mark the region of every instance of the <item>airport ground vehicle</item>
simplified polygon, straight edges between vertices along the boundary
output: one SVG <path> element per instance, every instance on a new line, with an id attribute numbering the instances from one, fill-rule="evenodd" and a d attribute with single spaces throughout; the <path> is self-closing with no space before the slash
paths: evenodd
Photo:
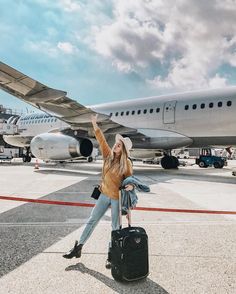
<path id="1" fill-rule="evenodd" d="M 197 159 L 196 157 L 196 164 L 197 164 L 202 168 L 206 167 L 213 166 L 216 168 L 222 168 L 227 165 L 227 161 L 226 158 L 218 156 L 212 155 L 211 149 L 202 149 L 202 155 L 201 153 Z"/>
<path id="2" fill-rule="evenodd" d="M 187 159 L 191 156 L 189 156 L 189 152 L 186 148 L 185 150 L 181 150 L 177 155 L 177 158 L 180 159 Z"/>
<path id="3" fill-rule="evenodd" d="M 142 162 L 146 164 L 160 164 L 161 158 L 160 158 L 154 157 L 156 158 L 152 158 L 144 159 Z M 179 159 L 178 162 L 179 160 L 179 166 L 185 166 L 187 165 L 187 161 Z"/>
<path id="4" fill-rule="evenodd" d="M 158 158 L 146 158 L 148 159 L 144 159 L 143 162 L 143 163 L 150 164 L 160 164 L 160 159 Z"/>

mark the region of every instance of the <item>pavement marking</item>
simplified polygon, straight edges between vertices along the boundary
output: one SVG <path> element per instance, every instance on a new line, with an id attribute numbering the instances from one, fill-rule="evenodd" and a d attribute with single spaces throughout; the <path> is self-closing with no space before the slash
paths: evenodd
<path id="1" fill-rule="evenodd" d="M 64 169 L 54 168 L 40 168 L 39 172 L 42 171 L 51 171 L 51 172 L 55 171 L 66 172 L 70 172 L 79 174 L 83 173 L 81 174 L 86 174 L 97 175 L 101 173 L 100 171 L 98 172 L 90 171 L 80 170 L 66 169 L 62 168 Z"/>
<path id="2" fill-rule="evenodd" d="M 232 215 L 236 215 L 236 211 L 227 211 L 215 210 L 185 209 L 166 208 L 150 207 L 138 207 L 140 206 L 133 208 L 133 210 L 151 211 L 156 212 L 162 212 L 179 213 L 183 213 L 204 214 L 219 214 Z M 19 201 L 37 203 L 43 204 L 58 205 L 74 206 L 87 207 L 94 207 L 95 205 L 96 204 L 88 203 L 76 202 L 60 201 L 52 200 L 38 199 L 34 199 L 22 197 L 2 196 L 0 196 L 0 200 L 6 200 Z"/>
<path id="3" fill-rule="evenodd" d="M 179 221 L 177 220 L 175 221 L 162 221 L 150 222 L 146 221 L 132 222 L 132 226 L 148 225 L 153 226 L 162 226 L 177 225 L 192 226 L 199 225 L 204 226 L 208 226 L 223 225 L 221 226 L 230 225 L 235 225 L 235 222 L 231 221 L 195 221 L 183 220 Z M 23 226 L 71 226 L 84 225 L 88 222 L 85 220 L 78 221 L 77 219 L 77 221 L 69 222 L 26 222 L 18 223 L 20 222 L 14 223 L 0 223 L 0 226 L 6 227 L 10 227 L 14 226 L 18 227 Z M 108 225 L 106 224 L 111 222 L 109 221 L 103 220 L 98 223 L 101 225 Z M 107 214 L 108 217 L 111 214 Z"/>

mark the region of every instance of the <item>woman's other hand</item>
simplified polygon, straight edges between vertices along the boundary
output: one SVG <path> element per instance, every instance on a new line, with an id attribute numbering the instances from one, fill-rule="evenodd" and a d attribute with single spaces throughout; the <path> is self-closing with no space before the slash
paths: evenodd
<path id="1" fill-rule="evenodd" d="M 134 188 L 134 186 L 130 184 L 129 184 L 125 186 L 125 191 L 132 191 Z"/>

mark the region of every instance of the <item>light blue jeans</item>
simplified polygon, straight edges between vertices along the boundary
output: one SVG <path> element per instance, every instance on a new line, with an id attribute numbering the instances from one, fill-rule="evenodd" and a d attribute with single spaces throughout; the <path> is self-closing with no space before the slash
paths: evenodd
<path id="1" fill-rule="evenodd" d="M 104 215 L 110 205 L 111 207 L 112 226 L 112 230 L 116 230 L 119 229 L 119 201 L 117 200 L 112 199 L 109 197 L 101 193 L 99 198 L 96 203 L 95 207 L 93 209 L 89 219 L 88 220 L 86 226 L 83 231 L 79 241 L 79 244 L 85 244 L 85 243 L 88 239 L 92 233 L 99 221 Z"/>

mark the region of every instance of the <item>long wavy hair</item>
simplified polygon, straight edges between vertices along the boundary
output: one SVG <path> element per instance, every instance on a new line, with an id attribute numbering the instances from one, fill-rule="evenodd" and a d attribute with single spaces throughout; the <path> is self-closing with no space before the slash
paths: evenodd
<path id="1" fill-rule="evenodd" d="M 128 164 L 127 163 L 128 159 L 128 155 L 125 147 L 122 141 L 122 146 L 121 153 L 119 157 L 117 163 L 116 161 L 117 159 L 114 152 L 115 144 L 114 145 L 112 148 L 111 153 L 111 155 L 107 157 L 106 162 L 108 166 L 113 172 L 117 172 L 119 175 L 123 175 L 127 172 L 128 168 Z"/>

